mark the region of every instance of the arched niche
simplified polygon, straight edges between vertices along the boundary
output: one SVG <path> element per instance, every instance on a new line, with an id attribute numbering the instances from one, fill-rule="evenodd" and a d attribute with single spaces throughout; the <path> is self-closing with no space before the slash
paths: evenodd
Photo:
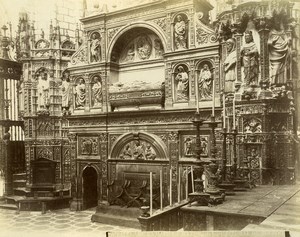
<path id="1" fill-rule="evenodd" d="M 176 64 L 173 70 L 173 81 L 174 93 L 173 91 L 174 99 L 173 97 L 174 102 L 188 102 L 190 98 L 190 80 L 189 69 L 188 65 L 184 64 Z"/>
<path id="2" fill-rule="evenodd" d="M 167 147 L 160 138 L 155 135 L 144 132 L 142 133 L 127 133 L 120 137 L 112 144 L 112 148 L 108 159 L 120 159 L 133 160 L 137 159 L 152 160 L 163 160 L 167 159 Z M 143 149 L 145 155 L 147 153 L 145 150 L 149 144 L 151 149 L 152 148 L 155 154 L 155 157 L 147 156 L 146 155 L 142 158 L 140 155 L 141 150 L 138 149 Z M 131 150 L 132 156 L 127 156 L 126 158 L 124 151 L 126 151 L 128 146 Z M 136 151 L 133 151 L 135 144 L 138 151 L 137 155 L 132 154 Z"/>
<path id="3" fill-rule="evenodd" d="M 143 85 L 147 85 L 151 86 L 154 84 L 159 88 L 161 84 L 165 79 L 165 74 L 163 57 L 166 47 L 166 42 L 164 37 L 160 31 L 148 23 L 136 23 L 123 27 L 112 40 L 108 48 L 108 60 L 115 66 L 111 68 L 110 77 L 110 84 L 117 84 L 127 87 L 126 91 L 142 89 Z M 136 86 L 140 84 L 135 82 L 141 82 L 140 86 Z"/>
<path id="4" fill-rule="evenodd" d="M 215 76 L 213 72 L 215 66 L 213 60 L 207 59 L 203 59 L 205 60 L 200 60 L 196 65 L 196 84 L 195 86 L 198 90 L 199 101 L 211 101 L 213 96 L 213 84 L 214 76 Z"/>

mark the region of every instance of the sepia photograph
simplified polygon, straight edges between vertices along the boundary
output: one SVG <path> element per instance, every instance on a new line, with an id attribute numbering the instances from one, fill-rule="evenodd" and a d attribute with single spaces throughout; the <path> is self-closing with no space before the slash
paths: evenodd
<path id="1" fill-rule="evenodd" d="M 198 237 L 300 237 L 300 80 L 299 75 L 300 45 L 300 0 L 0 0 L 0 237 L 14 236 L 107 237 Z"/>

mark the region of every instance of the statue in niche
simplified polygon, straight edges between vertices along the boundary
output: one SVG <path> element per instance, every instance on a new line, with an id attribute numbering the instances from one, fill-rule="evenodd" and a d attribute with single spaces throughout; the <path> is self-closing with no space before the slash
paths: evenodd
<path id="1" fill-rule="evenodd" d="M 174 26 L 175 46 L 176 49 L 186 49 L 187 47 L 187 39 L 186 24 L 184 20 L 183 20 L 181 15 L 178 15 L 176 18 L 176 22 Z"/>
<path id="2" fill-rule="evenodd" d="M 92 143 L 90 139 L 84 139 L 82 142 L 82 150 L 81 154 L 84 155 L 88 155 L 92 154 Z"/>
<path id="3" fill-rule="evenodd" d="M 210 70 L 208 64 L 204 64 L 202 69 L 200 71 L 198 82 L 199 96 L 200 100 L 203 99 L 208 99 L 212 98 L 212 75 Z"/>
<path id="4" fill-rule="evenodd" d="M 69 72 L 67 71 L 63 73 L 61 89 L 62 91 L 62 106 L 63 110 L 68 110 L 68 109 L 70 105 L 70 95 L 71 89 L 69 76 Z"/>
<path id="5" fill-rule="evenodd" d="M 250 86 L 257 85 L 258 83 L 259 63 L 259 57 L 258 50 L 253 40 L 253 38 L 252 31 L 246 31 L 245 34 L 245 45 L 241 48 L 242 65 L 244 68 L 244 82 L 247 87 Z"/>
<path id="6" fill-rule="evenodd" d="M 233 39 L 229 39 L 226 41 L 227 55 L 227 56 L 224 62 L 225 82 L 225 93 L 233 93 L 234 91 L 234 85 L 236 78 L 236 64 L 237 60 L 236 55 L 235 42 Z"/>
<path id="7" fill-rule="evenodd" d="M 281 85 L 286 84 L 287 80 L 287 75 L 286 73 L 289 67 L 290 60 L 289 59 L 290 52 L 289 48 L 290 42 L 290 38 L 287 36 L 282 28 L 282 24 L 280 23 L 280 19 L 276 17 L 274 20 L 274 29 L 270 30 L 268 41 L 269 50 L 270 70 L 270 85 Z"/>
<path id="8" fill-rule="evenodd" d="M 185 72 L 184 68 L 181 66 L 178 67 L 178 72 L 175 78 L 175 80 L 177 83 L 177 91 L 176 89 L 177 97 L 177 101 L 184 101 L 188 100 L 188 94 L 189 80 L 187 72 Z"/>
<path id="9" fill-rule="evenodd" d="M 184 155 L 187 156 L 192 156 L 194 154 L 193 145 L 193 141 L 191 137 L 187 137 L 184 142 L 185 147 L 184 150 Z"/>
<path id="10" fill-rule="evenodd" d="M 85 83 L 83 79 L 81 78 L 75 88 L 75 108 L 83 108 L 85 104 L 86 96 L 86 92 Z"/>
<path id="11" fill-rule="evenodd" d="M 205 137 L 201 137 L 201 142 L 200 140 L 201 148 L 201 155 L 206 156 L 208 155 L 208 139 Z"/>
<path id="12" fill-rule="evenodd" d="M 99 76 L 95 76 L 94 79 L 94 83 L 92 87 L 93 96 L 94 106 L 101 106 L 102 104 L 102 85 L 101 80 Z"/>
<path id="13" fill-rule="evenodd" d="M 92 154 L 97 155 L 98 153 L 98 143 L 97 139 L 93 139 L 92 142 Z"/>
<path id="14" fill-rule="evenodd" d="M 156 157 L 156 153 L 153 148 L 152 148 L 150 144 L 147 144 L 145 150 L 145 158 L 148 160 L 154 160 Z"/>
<path id="15" fill-rule="evenodd" d="M 161 41 L 159 39 L 155 39 L 154 41 L 155 57 L 156 58 L 161 58 L 163 54 L 163 47 Z"/>
<path id="16" fill-rule="evenodd" d="M 99 62 L 101 57 L 101 51 L 100 38 L 99 34 L 95 33 L 93 33 L 91 37 L 90 50 L 91 55 L 90 58 L 91 62 Z"/>
<path id="17" fill-rule="evenodd" d="M 140 58 L 140 59 L 144 60 L 149 58 L 151 54 L 152 48 L 152 47 L 149 40 L 148 40 L 146 36 L 141 36 L 143 37 L 140 37 L 137 43 L 137 49 L 138 49 L 137 51 Z"/>
<path id="18" fill-rule="evenodd" d="M 50 87 L 47 73 L 43 71 L 41 71 L 39 76 L 38 79 L 37 91 L 38 95 L 38 110 L 45 110 L 49 105 L 49 87 Z"/>

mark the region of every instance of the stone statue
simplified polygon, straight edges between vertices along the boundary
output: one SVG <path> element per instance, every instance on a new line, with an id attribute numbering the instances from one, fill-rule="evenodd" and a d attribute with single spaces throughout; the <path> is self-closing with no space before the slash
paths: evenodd
<path id="1" fill-rule="evenodd" d="M 133 45 L 131 46 L 130 46 L 128 50 L 124 61 L 133 61 L 135 56 L 134 45 Z"/>
<path id="2" fill-rule="evenodd" d="M 91 57 L 91 62 L 99 62 L 101 57 L 101 51 L 100 40 L 98 36 L 97 37 L 97 33 L 93 33 L 91 38 L 90 49 L 91 56 L 90 59 Z"/>
<path id="3" fill-rule="evenodd" d="M 185 72 L 183 67 L 181 66 L 178 67 L 178 72 L 175 78 L 175 80 L 177 83 L 177 92 L 176 90 L 177 96 L 176 94 L 177 101 L 184 101 L 188 100 L 188 94 L 189 80 L 187 72 Z"/>
<path id="4" fill-rule="evenodd" d="M 69 76 L 69 72 L 65 72 L 63 75 L 62 80 L 61 91 L 62 89 L 62 106 L 63 110 L 67 110 L 69 108 L 70 104 L 70 95 L 71 89 Z"/>
<path id="5" fill-rule="evenodd" d="M 234 85 L 236 78 L 236 64 L 237 60 L 236 55 L 235 42 L 233 39 L 229 39 L 226 41 L 227 55 L 227 56 L 224 62 L 225 82 L 225 93 L 233 93 L 234 91 Z"/>
<path id="6" fill-rule="evenodd" d="M 202 70 L 201 68 L 200 73 L 198 81 L 199 99 L 208 99 L 212 97 L 212 75 L 209 68 L 207 64 L 204 64 Z"/>
<path id="7" fill-rule="evenodd" d="M 78 84 L 76 85 L 75 90 L 75 108 L 83 108 L 85 105 L 86 96 L 86 92 L 85 83 L 83 79 L 80 79 Z"/>
<path id="8" fill-rule="evenodd" d="M 124 149 L 121 155 L 120 156 L 121 159 L 131 159 L 132 157 L 132 151 L 129 144 L 127 144 Z"/>
<path id="9" fill-rule="evenodd" d="M 192 147 L 193 149 L 192 145 L 193 147 L 193 142 L 191 138 L 189 137 L 187 137 L 184 142 L 185 146 L 185 148 L 184 155 L 187 156 L 192 156 L 194 153 Z"/>
<path id="10" fill-rule="evenodd" d="M 176 18 L 176 22 L 174 26 L 175 46 L 176 49 L 186 49 L 187 47 L 187 39 L 186 24 L 184 20 L 183 20 L 181 15 L 178 15 Z"/>
<path id="11" fill-rule="evenodd" d="M 283 30 L 280 29 L 280 23 L 276 24 L 274 29 L 270 31 L 269 36 L 268 43 L 269 49 L 270 71 L 270 84 L 273 85 L 281 85 L 286 84 L 287 80 L 287 75 L 286 73 L 289 67 L 290 59 L 289 61 L 290 52 L 289 47 L 290 41 L 289 37 L 285 34 Z"/>
<path id="12" fill-rule="evenodd" d="M 99 77 L 100 76 L 95 76 L 94 79 L 94 83 L 92 87 L 93 96 L 94 106 L 98 106 L 102 105 L 102 86 L 101 81 Z"/>
<path id="13" fill-rule="evenodd" d="M 38 96 L 38 110 L 45 110 L 49 103 L 49 87 L 50 87 L 48 78 L 47 77 L 47 73 L 45 72 L 41 72 L 39 77 L 38 80 L 37 90 Z"/>
<path id="14" fill-rule="evenodd" d="M 252 31 L 246 31 L 245 34 L 245 45 L 241 48 L 242 65 L 244 68 L 244 82 L 246 86 L 247 87 L 258 84 L 259 63 L 259 58 L 258 49 L 255 44 L 253 40 L 253 38 Z"/>

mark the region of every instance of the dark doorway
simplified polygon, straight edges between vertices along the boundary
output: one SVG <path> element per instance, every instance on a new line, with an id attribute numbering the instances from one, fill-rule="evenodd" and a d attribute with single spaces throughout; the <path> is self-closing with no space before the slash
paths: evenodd
<path id="1" fill-rule="evenodd" d="M 86 209 L 97 206 L 97 195 L 98 197 L 97 188 L 97 173 L 95 169 L 91 167 L 87 167 L 83 172 L 83 208 Z"/>

